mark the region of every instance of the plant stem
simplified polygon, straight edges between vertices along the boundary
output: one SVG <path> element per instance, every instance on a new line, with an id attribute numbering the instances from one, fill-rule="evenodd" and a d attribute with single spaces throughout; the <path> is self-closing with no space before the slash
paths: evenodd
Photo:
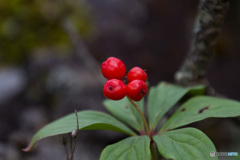
<path id="1" fill-rule="evenodd" d="M 147 135 L 151 138 L 149 130 L 148 124 L 142 112 L 136 104 L 137 103 L 134 103 L 132 99 L 131 99 L 127 96 L 128 99 L 132 105 L 133 105 L 140 115 L 143 121 Z"/>
<path id="2" fill-rule="evenodd" d="M 150 145 L 150 149 L 152 158 L 152 160 L 158 160 L 155 148 L 154 147 L 154 141 L 151 141 Z"/>
<path id="3" fill-rule="evenodd" d="M 72 139 L 73 137 L 74 145 L 73 147 L 71 142 L 71 155 L 70 160 L 73 160 L 75 148 L 76 148 L 78 137 L 79 128 L 79 124 L 77 110 L 75 109 L 76 118 L 77 124 L 77 129 L 74 130 L 71 135 L 71 141 L 72 143 Z"/>

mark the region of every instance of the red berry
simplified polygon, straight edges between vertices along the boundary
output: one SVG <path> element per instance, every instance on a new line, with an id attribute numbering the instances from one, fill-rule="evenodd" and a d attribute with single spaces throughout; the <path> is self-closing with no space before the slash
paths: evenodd
<path id="1" fill-rule="evenodd" d="M 126 67 L 124 63 L 119 59 L 114 57 L 109 57 L 107 60 L 102 63 L 101 68 L 103 76 L 108 79 L 120 79 L 124 77 L 126 73 Z"/>
<path id="2" fill-rule="evenodd" d="M 127 93 L 127 89 L 125 85 L 121 80 L 115 79 L 110 79 L 112 80 L 108 80 L 105 84 L 103 88 L 103 94 L 108 98 L 114 100 L 119 100 L 125 97 Z"/>
<path id="3" fill-rule="evenodd" d="M 128 73 L 127 77 L 127 81 L 130 82 L 134 80 L 141 80 L 145 82 L 146 82 L 146 81 L 148 77 L 144 70 L 142 68 L 138 67 L 133 67 Z"/>
<path id="4" fill-rule="evenodd" d="M 134 80 L 130 82 L 127 86 L 127 94 L 131 99 L 135 101 L 139 101 L 145 96 L 148 91 L 148 90 L 147 86 L 145 82 L 141 80 Z"/>

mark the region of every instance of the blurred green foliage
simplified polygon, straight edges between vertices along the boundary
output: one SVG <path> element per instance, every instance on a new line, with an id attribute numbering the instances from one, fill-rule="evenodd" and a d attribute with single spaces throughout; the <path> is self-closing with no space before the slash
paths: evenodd
<path id="1" fill-rule="evenodd" d="M 0 65 L 13 64 L 23 64 L 27 59 L 33 51 L 35 49 L 43 47 L 45 48 L 49 47 L 54 48 L 54 47 L 61 48 L 70 48 L 68 37 L 61 24 L 64 19 L 67 18 L 71 20 L 76 26 L 79 31 L 83 37 L 89 35 L 93 29 L 93 27 L 91 19 L 90 10 L 86 3 L 82 0 L 77 1 L 71 0 L 12 0 L 8 1 L 6 0 L 2 0 L 0 3 L 0 12 L 1 10 L 0 19 Z"/>

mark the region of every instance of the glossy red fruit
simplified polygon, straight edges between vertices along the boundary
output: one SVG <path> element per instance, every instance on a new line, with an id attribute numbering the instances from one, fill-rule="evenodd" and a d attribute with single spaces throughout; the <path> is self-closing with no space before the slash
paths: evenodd
<path id="1" fill-rule="evenodd" d="M 123 98 L 127 95 L 127 89 L 125 85 L 121 80 L 117 79 L 110 79 L 112 80 L 108 80 L 105 84 L 103 88 L 103 93 L 105 96 L 106 97 L 113 100 L 119 100 Z"/>
<path id="2" fill-rule="evenodd" d="M 139 101 L 147 94 L 148 90 L 147 86 L 145 82 L 141 80 L 134 80 L 130 82 L 127 86 L 127 94 L 131 99 L 135 101 Z"/>
<path id="3" fill-rule="evenodd" d="M 142 68 L 138 67 L 134 67 L 128 72 L 127 77 L 127 81 L 130 82 L 134 80 L 141 80 L 145 82 L 146 82 L 146 81 L 148 77 L 146 73 Z"/>
<path id="4" fill-rule="evenodd" d="M 102 63 L 101 68 L 103 76 L 108 79 L 119 79 L 123 78 L 126 74 L 126 67 L 124 63 L 119 59 L 114 57 L 109 57 L 107 60 Z"/>

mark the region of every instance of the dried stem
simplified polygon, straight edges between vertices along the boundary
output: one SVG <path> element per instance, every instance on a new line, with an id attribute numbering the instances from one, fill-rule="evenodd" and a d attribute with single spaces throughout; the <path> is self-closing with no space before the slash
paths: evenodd
<path id="1" fill-rule="evenodd" d="M 72 136 L 70 134 L 70 154 L 71 152 L 70 160 L 73 154 L 72 139 Z"/>
<path id="2" fill-rule="evenodd" d="M 66 160 L 69 160 L 69 157 L 67 145 L 67 139 L 64 135 L 62 138 L 62 143 L 64 146 L 65 150 L 67 157 L 66 155 Z"/>
<path id="3" fill-rule="evenodd" d="M 79 127 L 79 123 L 78 119 L 77 110 L 75 110 L 77 124 L 77 128 L 76 129 L 72 131 L 71 138 L 71 142 L 72 142 L 72 137 L 74 142 L 74 144 L 73 142 L 74 146 L 72 146 L 72 143 L 71 144 L 70 148 L 71 146 L 71 153 L 70 160 L 73 160 L 75 148 L 76 148 L 78 137 Z"/>

